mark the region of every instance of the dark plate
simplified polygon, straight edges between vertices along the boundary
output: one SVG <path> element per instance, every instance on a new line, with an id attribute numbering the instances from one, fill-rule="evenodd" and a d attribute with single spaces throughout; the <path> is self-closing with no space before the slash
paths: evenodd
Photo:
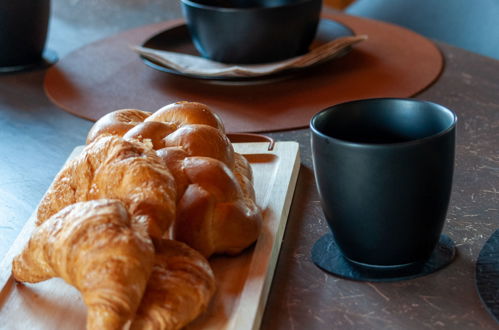
<path id="1" fill-rule="evenodd" d="M 144 47 L 160 50 L 175 52 L 198 56 L 201 56 L 193 44 L 186 24 L 182 24 L 160 32 L 147 40 L 141 45 Z M 254 77 L 212 76 L 209 77 L 200 75 L 186 74 L 170 68 L 166 67 L 159 63 L 141 56 L 140 56 L 144 63 L 152 68 L 160 71 L 185 77 L 200 79 L 224 81 L 251 81 L 274 78 L 292 73 L 293 72 L 302 70 L 307 68 L 300 68 L 285 70 L 270 75 Z M 328 19 L 321 19 L 315 38 L 311 45 L 310 49 L 313 49 L 323 44 L 333 40 L 339 37 L 350 36 L 354 35 L 353 31 L 344 25 Z"/>

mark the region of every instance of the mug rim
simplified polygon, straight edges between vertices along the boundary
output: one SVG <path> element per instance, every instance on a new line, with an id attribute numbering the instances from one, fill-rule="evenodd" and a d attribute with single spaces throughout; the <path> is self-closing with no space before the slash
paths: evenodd
<path id="1" fill-rule="evenodd" d="M 403 147 L 425 143 L 426 141 L 443 136 L 454 130 L 457 124 L 458 119 L 456 114 L 453 111 L 446 107 L 437 103 L 425 100 L 409 98 L 381 97 L 379 98 L 372 98 L 362 99 L 344 102 L 333 105 L 322 110 L 313 115 L 309 123 L 309 127 L 313 133 L 318 136 L 332 140 L 340 144 L 359 147 L 380 148 L 386 148 Z M 419 138 L 412 139 L 408 141 L 383 143 L 357 142 L 338 138 L 322 133 L 316 126 L 314 123 L 321 114 L 332 111 L 337 108 L 360 103 L 365 103 L 378 102 L 380 101 L 393 101 L 426 104 L 444 111 L 451 115 L 452 121 L 448 127 L 442 130 L 437 133 Z"/>

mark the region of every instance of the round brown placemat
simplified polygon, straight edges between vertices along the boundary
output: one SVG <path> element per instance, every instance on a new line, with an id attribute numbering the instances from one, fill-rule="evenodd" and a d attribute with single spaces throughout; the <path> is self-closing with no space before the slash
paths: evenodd
<path id="1" fill-rule="evenodd" d="M 427 87 L 439 76 L 443 65 L 442 55 L 434 43 L 420 35 L 392 24 L 340 14 L 324 16 L 349 26 L 356 34 L 367 34 L 369 39 L 356 45 L 350 53 L 343 57 L 280 80 L 256 84 L 222 84 L 182 77 L 158 71 L 146 66 L 129 46 L 140 44 L 152 35 L 172 26 L 178 25 L 181 21 L 175 20 L 133 29 L 78 49 L 61 60 L 47 72 L 45 79 L 45 91 L 52 101 L 67 111 L 83 118 L 95 120 L 107 113 L 120 108 L 133 108 L 154 111 L 166 104 L 182 100 L 196 101 L 204 103 L 221 116 L 229 132 L 259 132 L 306 127 L 312 115 L 324 108 L 341 102 L 364 98 L 381 97 L 410 97 Z"/>

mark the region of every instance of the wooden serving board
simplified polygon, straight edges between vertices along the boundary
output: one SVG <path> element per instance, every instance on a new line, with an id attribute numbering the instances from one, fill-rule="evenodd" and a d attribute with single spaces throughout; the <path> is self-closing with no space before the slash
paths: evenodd
<path id="1" fill-rule="evenodd" d="M 259 327 L 276 265 L 300 165 L 298 142 L 276 142 L 269 151 L 269 143 L 257 143 L 235 143 L 234 147 L 236 151 L 246 156 L 253 168 L 257 203 L 263 209 L 264 220 L 260 236 L 255 245 L 236 257 L 215 256 L 210 261 L 217 280 L 217 292 L 207 311 L 188 326 L 188 329 L 255 329 Z M 77 290 L 58 278 L 35 284 L 24 284 L 16 283 L 11 276 L 11 260 L 23 249 L 29 238 L 34 227 L 35 215 L 32 215 L 7 254 L 0 264 L 0 329 L 85 329 L 86 308 Z M 77 148 L 70 157 L 79 152 L 82 148 Z"/>

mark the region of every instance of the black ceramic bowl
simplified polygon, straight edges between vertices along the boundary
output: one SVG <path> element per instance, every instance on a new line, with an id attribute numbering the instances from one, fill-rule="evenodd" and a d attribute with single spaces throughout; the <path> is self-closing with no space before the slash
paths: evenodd
<path id="1" fill-rule="evenodd" d="M 195 46 L 202 56 L 219 62 L 244 64 L 273 62 L 297 56 L 307 52 L 310 44 L 314 38 L 319 20 L 322 3 L 322 0 L 181 0 L 183 13 Z"/>

